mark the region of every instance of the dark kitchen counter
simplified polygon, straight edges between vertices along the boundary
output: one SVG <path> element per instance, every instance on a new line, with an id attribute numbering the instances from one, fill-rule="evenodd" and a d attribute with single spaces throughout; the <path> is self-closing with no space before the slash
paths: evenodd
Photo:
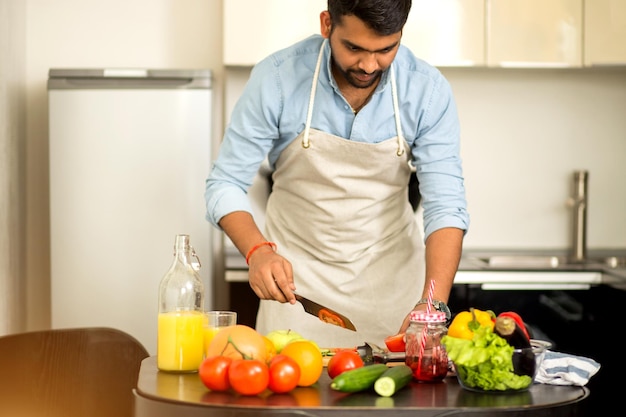
<path id="1" fill-rule="evenodd" d="M 504 281 L 508 283 L 542 283 L 548 285 L 562 285 L 565 290 L 565 284 L 571 285 L 571 289 L 585 289 L 581 286 L 607 285 L 624 290 L 626 289 L 626 249 L 596 250 L 590 250 L 587 254 L 587 260 L 580 262 L 570 262 L 567 252 L 555 250 L 500 250 L 468 250 L 464 251 L 455 283 L 470 283 L 474 284 L 500 282 Z"/>
<path id="2" fill-rule="evenodd" d="M 465 250 L 455 280 L 455 284 L 473 284 L 499 286 L 508 286 L 512 289 L 519 289 L 529 286 L 539 287 L 540 283 L 544 290 L 553 287 L 576 289 L 584 289 L 594 285 L 606 284 L 616 288 L 626 290 L 626 265 L 620 265 L 613 267 L 605 262 L 598 261 L 578 263 L 562 262 L 567 256 L 566 252 L 545 250 L 541 251 L 525 250 L 489 249 L 485 250 Z M 227 282 L 247 282 L 247 266 L 242 256 L 233 248 L 226 248 L 225 271 L 225 278 Z M 589 251 L 588 255 L 589 259 L 602 260 L 613 257 L 626 260 L 626 249 L 618 250 L 599 250 Z M 495 257 L 537 258 L 536 261 L 495 265 L 490 265 L 489 260 Z M 552 266 L 549 261 L 552 257 L 561 261 Z"/>
<path id="3" fill-rule="evenodd" d="M 550 417 L 582 415 L 580 406 L 589 394 L 589 389 L 582 387 L 535 384 L 526 392 L 507 394 L 486 394 L 471 392 L 461 388 L 455 377 L 448 377 L 442 383 L 426 384 L 414 382 L 388 399 L 371 392 L 348 394 L 330 390 L 330 379 L 325 370 L 318 382 L 310 387 L 299 387 L 287 394 L 275 394 L 267 393 L 249 397 L 228 393 L 210 392 L 201 382 L 197 374 L 172 374 L 159 372 L 156 367 L 156 357 L 145 358 L 142 364 L 135 393 L 135 417 L 157 417 L 173 415 L 180 417 L 243 416 L 342 416 L 359 417 L 383 415 L 387 417 L 401 416 L 426 417 L 443 415 L 488 417 L 529 415 Z"/>

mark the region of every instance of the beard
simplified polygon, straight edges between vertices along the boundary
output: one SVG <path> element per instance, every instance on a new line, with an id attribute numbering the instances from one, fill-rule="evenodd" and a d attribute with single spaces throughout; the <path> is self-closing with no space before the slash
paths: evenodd
<path id="1" fill-rule="evenodd" d="M 364 71 L 360 70 L 354 70 L 350 69 L 346 70 L 342 69 L 335 61 L 334 65 L 343 78 L 351 85 L 356 88 L 361 88 L 363 89 L 368 88 L 375 84 L 381 77 L 382 73 L 382 70 L 378 70 L 373 72 L 369 74 Z"/>

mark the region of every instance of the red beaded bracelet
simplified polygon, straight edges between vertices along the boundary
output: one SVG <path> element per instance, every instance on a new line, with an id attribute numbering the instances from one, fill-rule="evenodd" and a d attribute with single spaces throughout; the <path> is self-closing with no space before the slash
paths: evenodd
<path id="1" fill-rule="evenodd" d="M 246 264 L 250 265 L 249 264 L 249 260 L 251 256 L 255 251 L 261 247 L 266 245 L 269 246 L 275 251 L 277 250 L 277 246 L 274 242 L 264 241 L 252 247 L 248 252 L 246 256 Z"/>

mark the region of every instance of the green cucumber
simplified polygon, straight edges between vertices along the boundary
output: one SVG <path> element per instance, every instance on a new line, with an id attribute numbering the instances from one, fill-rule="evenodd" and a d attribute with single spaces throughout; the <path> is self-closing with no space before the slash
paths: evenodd
<path id="1" fill-rule="evenodd" d="M 379 377 L 388 369 L 387 365 L 378 363 L 364 366 L 346 371 L 338 375 L 332 380 L 330 385 L 331 389 L 343 392 L 354 392 L 363 391 L 371 388 Z"/>
<path id="2" fill-rule="evenodd" d="M 382 374 L 374 383 L 374 389 L 378 395 L 385 397 L 389 397 L 393 395 L 408 384 L 412 378 L 412 369 L 406 365 L 402 364 L 391 367 Z"/>

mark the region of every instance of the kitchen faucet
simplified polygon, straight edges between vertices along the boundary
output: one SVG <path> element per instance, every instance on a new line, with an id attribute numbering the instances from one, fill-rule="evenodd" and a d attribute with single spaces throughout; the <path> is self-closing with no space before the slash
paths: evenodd
<path id="1" fill-rule="evenodd" d="M 580 171 L 575 171 L 573 177 L 573 195 L 568 201 L 569 205 L 573 208 L 572 250 L 571 257 L 571 261 L 575 263 L 582 263 L 586 261 L 587 255 L 587 216 L 588 194 L 587 190 L 588 178 L 588 171 L 582 170 Z"/>

